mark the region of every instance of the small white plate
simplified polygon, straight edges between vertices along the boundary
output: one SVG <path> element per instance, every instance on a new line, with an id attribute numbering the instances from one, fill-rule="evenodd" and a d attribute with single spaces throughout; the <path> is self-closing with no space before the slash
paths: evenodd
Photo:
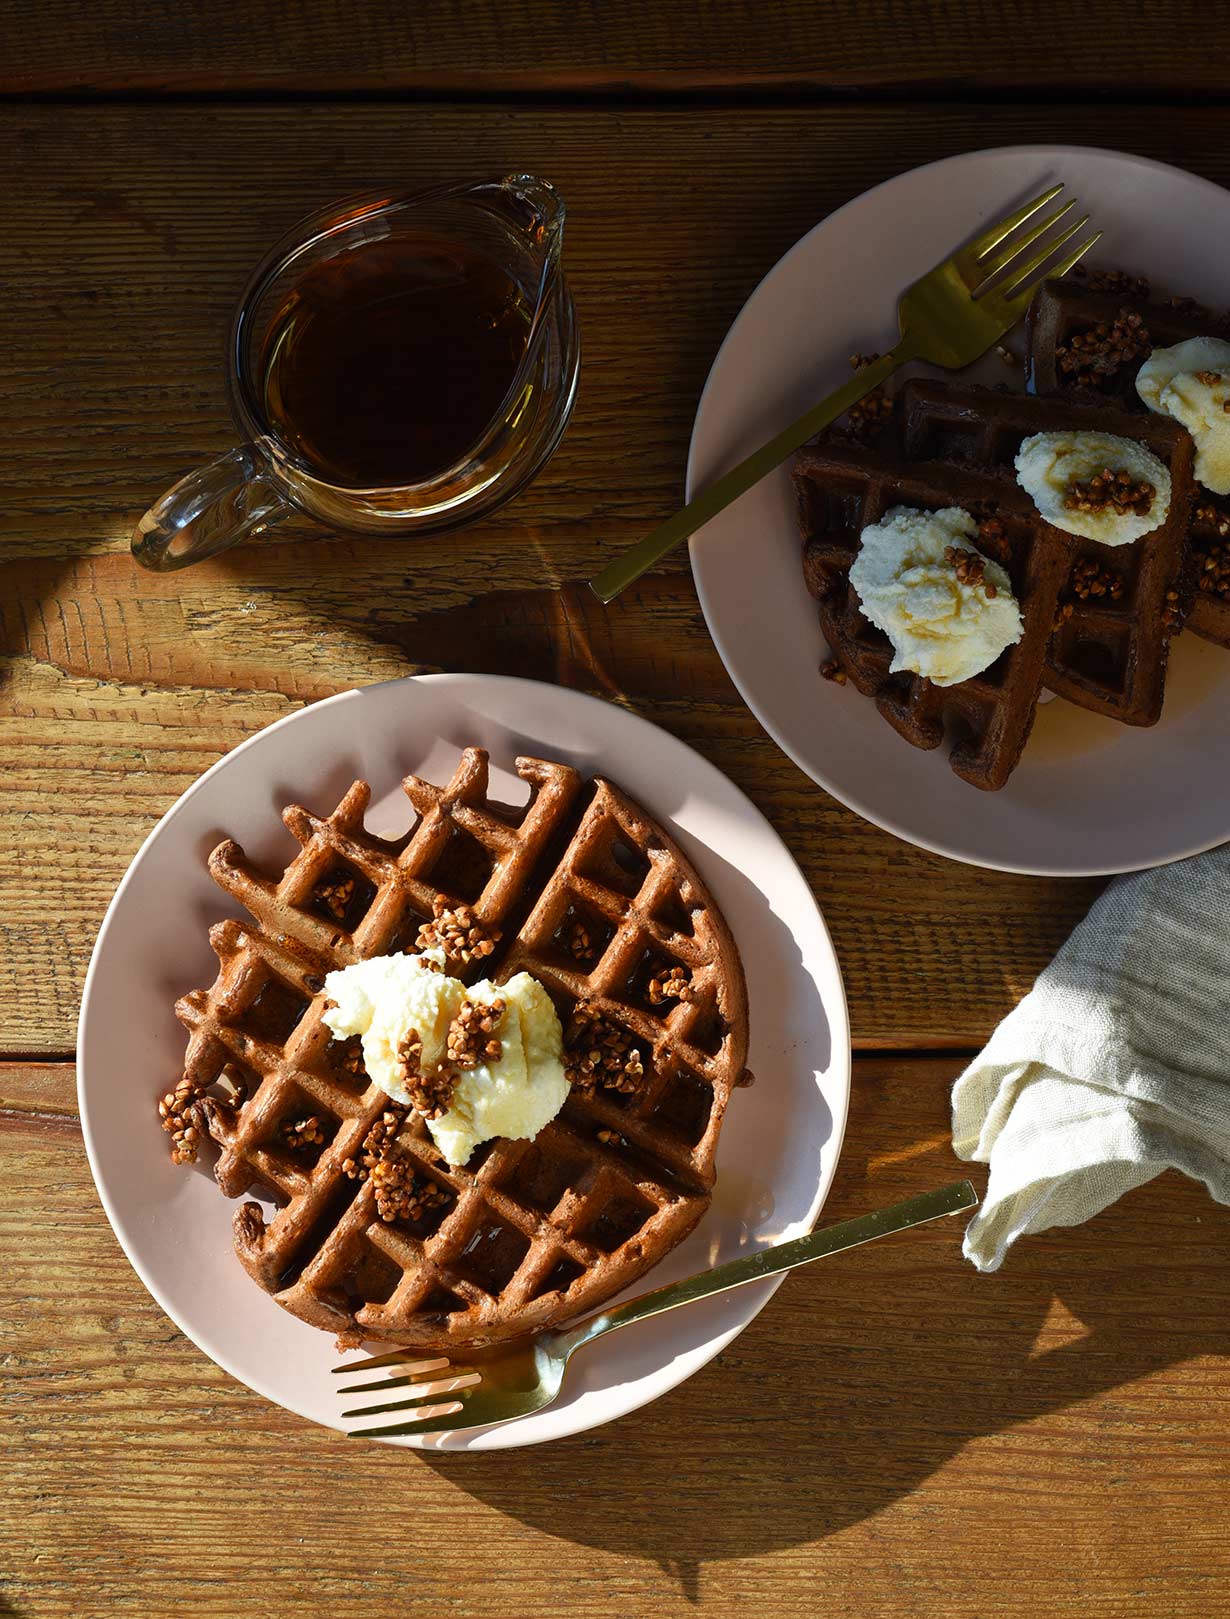
<path id="1" fill-rule="evenodd" d="M 1023 758 L 1004 790 L 984 794 L 952 775 L 944 751 L 916 751 L 885 724 L 868 698 L 818 677 L 827 649 L 802 578 L 789 472 L 785 465 L 707 525 L 690 547 L 698 595 L 717 649 L 744 698 L 772 737 L 813 779 L 861 815 L 918 846 L 976 865 L 1035 874 L 1096 875 L 1143 868 L 1207 849 L 1230 838 L 1230 654 L 1188 633 L 1173 646 L 1164 717 L 1154 728 L 1135 729 L 1056 700 L 1042 705 Z M 713 365 L 697 414 L 688 466 L 688 494 L 703 487 L 848 377 L 850 354 L 892 347 L 899 291 L 964 241 L 1048 184 L 1062 179 L 1104 232 L 1094 261 L 1149 274 L 1168 291 L 1191 294 L 1215 308 L 1230 306 L 1230 272 L 1214 244 L 1230 240 L 1230 193 L 1183 171 L 1126 154 L 1073 147 L 1021 147 L 970 153 L 907 172 L 848 203 L 803 237 L 764 278 L 734 323 Z M 1021 387 L 1021 373 L 992 355 L 963 376 Z"/>
<path id="2" fill-rule="evenodd" d="M 412 820 L 399 784 L 407 772 L 446 781 L 463 746 L 476 743 L 490 750 L 496 795 L 515 803 L 526 791 L 511 769 L 520 752 L 563 760 L 619 782 L 673 833 L 712 889 L 740 946 L 748 982 L 753 1086 L 734 1094 L 720 1140 L 715 1201 L 696 1230 L 632 1291 L 641 1291 L 810 1229 L 831 1183 L 842 1138 L 849 1092 L 850 1044 L 843 987 L 832 945 L 812 895 L 784 845 L 758 811 L 722 774 L 681 742 L 619 707 L 567 690 L 517 679 L 459 674 L 412 678 L 342 694 L 280 721 L 242 744 L 194 783 L 151 833 L 116 891 L 97 940 L 85 988 L 78 1040 L 79 1094 L 86 1148 L 105 1211 L 136 1272 L 168 1315 L 218 1365 L 265 1397 L 317 1423 L 340 1428 L 333 1338 L 285 1312 L 245 1274 L 230 1244 L 233 1203 L 222 1197 L 207 1167 L 175 1168 L 155 1114 L 156 1099 L 180 1074 L 186 1037 L 171 1010 L 178 994 L 213 981 L 217 964 L 206 939 L 210 921 L 237 912 L 208 876 L 205 856 L 224 835 L 234 835 L 253 858 L 279 868 L 296 847 L 279 822 L 281 806 L 294 801 L 326 813 L 356 777 L 371 781 L 374 798 L 367 825 L 378 834 L 396 835 Z M 466 1434 L 389 1441 L 422 1448 L 495 1449 L 575 1434 L 636 1409 L 696 1372 L 754 1318 L 778 1286 L 779 1277 L 619 1331 L 580 1354 L 555 1405 L 516 1423 Z"/>

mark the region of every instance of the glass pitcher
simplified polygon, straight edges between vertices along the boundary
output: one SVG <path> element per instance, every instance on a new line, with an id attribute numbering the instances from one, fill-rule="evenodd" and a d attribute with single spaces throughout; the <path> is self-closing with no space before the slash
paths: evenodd
<path id="1" fill-rule="evenodd" d="M 560 266 L 565 206 L 551 184 L 528 175 L 513 175 L 495 181 L 452 185 L 414 194 L 362 194 L 328 207 L 303 221 L 269 253 L 250 279 L 231 324 L 227 391 L 242 443 L 173 486 L 142 518 L 133 535 L 132 553 L 146 568 L 178 569 L 224 550 L 301 510 L 329 526 L 373 534 L 427 532 L 468 522 L 502 505 L 540 471 L 560 442 L 574 403 L 580 354 L 575 309 Z M 313 461 L 273 417 L 267 388 L 270 333 L 309 272 L 376 243 L 395 253 L 399 243 L 426 240 L 498 266 L 511 286 L 524 322 L 523 347 L 510 384 L 484 428 L 447 466 L 374 487 L 358 487 Z"/>

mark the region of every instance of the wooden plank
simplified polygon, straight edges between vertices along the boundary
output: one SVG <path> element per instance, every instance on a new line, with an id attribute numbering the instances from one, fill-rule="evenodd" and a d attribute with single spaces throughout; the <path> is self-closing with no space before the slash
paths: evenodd
<path id="1" fill-rule="evenodd" d="M 1230 1280 L 1224 1262 L 1230 1216 L 1193 1183 L 1167 1175 L 1084 1227 L 1022 1242 L 997 1277 L 980 1277 L 960 1257 L 958 1223 L 944 1222 L 796 1274 L 743 1336 L 686 1386 L 615 1425 L 543 1450 L 415 1457 L 347 1443 L 282 1412 L 230 1381 L 171 1326 L 129 1269 L 102 1216 L 75 1131 L 36 1119 L 2 1122 L 0 1316 L 5 1322 L 6 1421 L 0 1433 L 0 1611 L 56 1619 L 106 1613 L 109 1619 L 233 1619 L 236 1613 L 470 1616 L 746 1615 L 1032 1619 L 1039 1614 L 1125 1619 L 1149 1610 L 1174 1619 L 1209 1619 L 1230 1576 L 1223 1432 L 1230 1389 Z M 836 1220 L 956 1177 L 946 1129 L 951 1061 L 860 1060 L 846 1148 L 824 1219 Z"/>
<path id="2" fill-rule="evenodd" d="M 75 1120 L 77 1115 L 76 1092 L 72 1067 L 64 1063 L 36 1063 L 0 1062 L 0 1113 L 20 1113 L 34 1115 L 47 1119 Z"/>
<path id="3" fill-rule="evenodd" d="M 506 0 L 498 7 L 476 6 L 466 0 L 369 0 L 361 6 L 330 0 L 290 7 L 266 0 L 240 8 L 185 0 L 171 8 L 126 0 L 97 0 L 85 8 L 68 0 L 43 0 L 38 7 L 5 0 L 0 87 L 9 91 L 256 88 L 583 93 L 776 87 L 805 92 L 863 89 L 1061 88 L 1073 93 L 1087 87 L 1179 92 L 1226 89 L 1230 76 L 1218 7 L 1193 7 L 1182 0 L 1148 0 L 1126 7 L 1100 0 L 1083 8 L 1078 29 L 1066 0 L 1037 0 L 1025 7 L 988 0 L 941 0 L 902 6 L 891 0 L 725 0 L 718 7 L 701 0 L 576 6 L 568 0 Z"/>
<path id="4" fill-rule="evenodd" d="M 809 224 L 913 155 L 942 155 L 986 140 L 982 114 L 957 107 L 718 111 L 271 106 L 9 109 L 0 120 L 0 172 L 8 198 L 7 294 L 22 318 L 0 363 L 0 425 L 8 455 L 8 492 L 0 522 L 0 635 L 10 660 L 0 699 L 0 747 L 8 790 L 0 810 L 0 1052 L 68 1051 L 88 952 L 110 894 L 155 818 L 220 754 L 260 726 L 334 690 L 427 668 L 490 668 L 554 678 L 629 703 L 698 747 L 752 795 L 793 848 L 827 913 L 847 975 L 857 1042 L 891 1048 L 976 1045 L 1020 994 L 1085 909 L 1098 886 L 977 873 L 911 850 L 835 805 L 780 755 L 740 704 L 712 650 L 680 557 L 606 614 L 579 584 L 677 502 L 694 402 L 724 330 L 759 277 Z M 536 166 L 556 177 L 572 207 L 567 259 L 586 338 L 579 410 L 558 457 L 515 505 L 467 532 L 409 542 L 340 540 L 304 525 L 167 580 L 136 571 L 124 553 L 135 517 L 177 475 L 230 442 L 219 369 L 230 303 L 260 250 L 303 210 L 367 181 L 430 182 L 462 165 L 470 172 Z M 1002 140 L 1129 141 L 1228 180 L 1227 112 L 1195 108 L 1134 111 L 1003 107 L 995 131 Z M 875 346 L 871 331 L 851 333 L 851 348 Z"/>

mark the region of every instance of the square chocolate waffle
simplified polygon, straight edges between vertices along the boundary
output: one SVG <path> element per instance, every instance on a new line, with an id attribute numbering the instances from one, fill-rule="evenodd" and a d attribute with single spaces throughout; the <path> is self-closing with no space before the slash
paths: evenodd
<path id="1" fill-rule="evenodd" d="M 908 460 L 946 459 L 986 479 L 979 492 L 987 513 L 1003 520 L 1011 511 L 1042 524 L 1030 497 L 1017 481 L 1014 463 L 1023 438 L 1039 431 L 1097 431 L 1136 440 L 1167 466 L 1171 477 L 1171 506 L 1165 522 L 1130 545 L 1112 546 L 1042 525 L 1066 547 L 1070 564 L 1059 594 L 1042 685 L 1078 705 L 1128 724 L 1155 724 L 1162 711 L 1170 637 L 1185 619 L 1194 598 L 1195 574 L 1186 539 L 1194 488 L 1191 436 L 1167 418 L 1005 393 L 972 385 L 918 380 L 907 384 L 901 397 L 903 450 Z"/>
<path id="2" fill-rule="evenodd" d="M 1135 413 L 1149 413 L 1134 388 L 1137 371 L 1153 349 L 1204 336 L 1230 339 L 1230 320 L 1188 300 L 1151 298 L 1147 285 L 1126 278 L 1109 288 L 1072 278 L 1046 282 L 1031 302 L 1026 321 L 1028 375 L 1035 392 L 1090 403 L 1111 403 Z M 1202 638 L 1230 648 L 1230 496 L 1217 496 L 1197 485 L 1188 533 L 1197 590 L 1185 625 Z"/>
<path id="3" fill-rule="evenodd" d="M 868 446 L 826 436 L 801 450 L 794 471 L 807 584 L 818 605 L 821 627 L 837 662 L 861 692 L 874 697 L 883 716 L 917 747 L 937 747 L 948 729 L 954 739 L 949 763 L 962 778 L 988 790 L 1002 787 L 1021 756 L 1044 684 L 1099 712 L 1145 724 L 1161 710 L 1167 609 L 1183 606 L 1183 527 L 1192 486 L 1190 442 L 1172 425 L 969 386 L 919 380 L 908 382 L 897 399 L 895 429 Z M 848 576 L 865 528 L 895 505 L 966 508 L 979 522 L 978 548 L 1005 566 L 1021 607 L 1025 633 L 988 670 L 956 686 L 941 688 L 909 672 L 890 673 L 892 643 L 864 615 Z M 1044 521 L 1015 477 L 1014 460 L 1023 438 L 1035 432 L 1095 427 L 1139 439 L 1168 463 L 1173 481 L 1171 515 L 1162 527 L 1133 546 L 1110 548 L 1061 532 Z M 1105 567 L 1114 549 L 1134 554 L 1114 561 L 1121 589 L 1104 608 L 1077 595 L 1091 560 Z"/>
<path id="4" fill-rule="evenodd" d="M 817 604 L 821 627 L 836 663 L 858 690 L 874 699 L 882 716 L 913 746 L 931 749 L 951 735 L 950 767 L 963 779 L 988 791 L 1002 787 L 1017 764 L 1033 724 L 1051 629 L 1068 565 L 1066 550 L 1045 525 L 1011 513 L 979 537 L 978 544 L 1007 570 L 1026 625 L 1021 640 L 974 678 L 944 689 L 909 671 L 889 672 L 894 652 L 889 638 L 863 615 L 859 596 L 847 577 L 860 548 L 862 531 L 898 504 L 930 510 L 962 505 L 976 514 L 969 475 L 944 461 L 908 462 L 897 442 L 873 448 L 835 439 L 822 439 L 800 450 L 794 469 L 806 583 Z"/>

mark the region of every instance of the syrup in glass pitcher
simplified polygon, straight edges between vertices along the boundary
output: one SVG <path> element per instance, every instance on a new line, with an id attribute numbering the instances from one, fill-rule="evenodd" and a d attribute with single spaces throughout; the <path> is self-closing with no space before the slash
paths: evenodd
<path id="1" fill-rule="evenodd" d="M 141 520 L 133 536 L 133 554 L 146 567 L 168 571 L 213 555 L 301 510 L 330 526 L 370 533 L 412 533 L 457 525 L 496 509 L 540 471 L 562 438 L 574 401 L 580 359 L 576 317 L 560 264 L 565 209 L 554 188 L 528 175 L 408 195 L 366 195 L 349 199 L 307 219 L 270 253 L 249 281 L 231 326 L 228 393 L 244 443 L 176 484 Z"/>

